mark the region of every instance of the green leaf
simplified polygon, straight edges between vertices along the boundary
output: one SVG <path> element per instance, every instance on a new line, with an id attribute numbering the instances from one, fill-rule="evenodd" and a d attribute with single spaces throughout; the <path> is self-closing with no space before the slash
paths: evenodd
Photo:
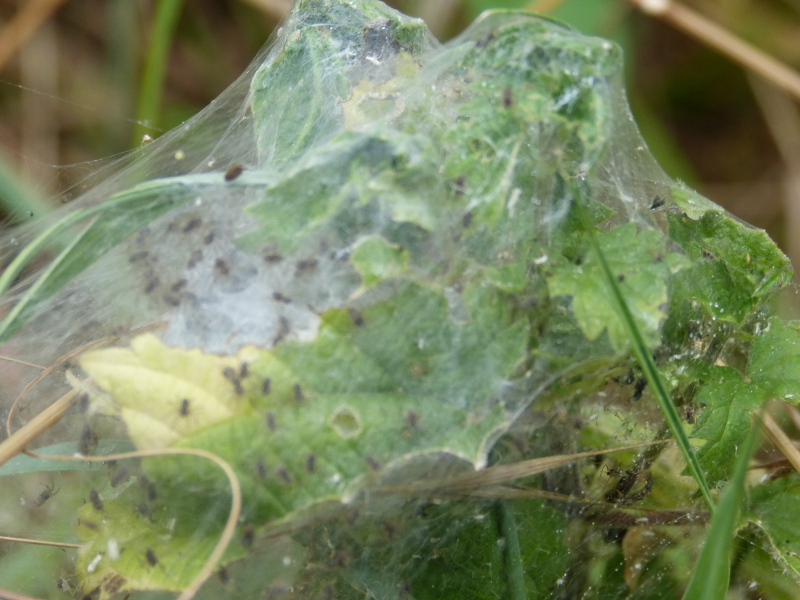
<path id="1" fill-rule="evenodd" d="M 751 415 L 768 396 L 765 390 L 754 384 L 745 382 L 737 371 L 728 367 L 713 366 L 709 372 L 710 380 L 698 393 L 697 399 L 704 407 L 693 434 L 694 437 L 706 440 L 706 444 L 701 447 L 697 453 L 709 481 L 713 485 L 721 481 L 726 481 L 731 477 L 733 465 L 738 449 L 751 427 L 750 420 Z"/>
<path id="2" fill-rule="evenodd" d="M 751 458 L 756 450 L 760 425 L 759 418 L 737 456 L 736 465 L 732 477 L 726 486 L 716 510 L 713 514 L 704 545 L 697 563 L 690 583 L 682 600 L 724 600 L 727 596 L 730 578 L 730 565 L 734 534 L 738 523 L 738 515 L 745 496 L 745 483 Z"/>
<path id="3" fill-rule="evenodd" d="M 528 592 L 528 597 L 533 600 L 543 600 L 551 598 L 553 589 L 558 589 L 559 581 L 567 570 L 570 560 L 570 549 L 565 539 L 565 531 L 568 525 L 568 520 L 565 514 L 548 503 L 533 500 L 511 502 L 515 516 L 525 575 L 525 586 Z"/>
<path id="4" fill-rule="evenodd" d="M 408 256 L 407 252 L 379 237 L 366 237 L 361 240 L 351 254 L 350 259 L 362 277 L 362 285 L 367 288 L 385 279 L 399 276 L 407 270 Z"/>
<path id="5" fill-rule="evenodd" d="M 717 210 L 707 210 L 696 221 L 688 216 L 668 214 L 671 238 L 680 244 L 687 256 L 694 261 L 706 259 L 722 263 L 735 287 L 733 296 L 764 298 L 788 284 L 792 276 L 789 260 L 777 247 L 764 231 L 748 227 Z"/>
<path id="6" fill-rule="evenodd" d="M 690 219 L 695 220 L 699 219 L 708 212 L 720 212 L 720 207 L 694 190 L 680 183 L 678 183 L 672 186 L 671 193 L 671 198 L 678 208 Z"/>
<path id="7" fill-rule="evenodd" d="M 653 348 L 660 342 L 660 325 L 665 316 L 664 309 L 667 299 L 667 283 L 670 273 L 670 266 L 663 259 L 665 253 L 663 236 L 655 230 L 637 231 L 636 224 L 630 223 L 597 235 L 597 242 L 613 274 L 617 278 L 620 291 L 625 298 L 648 347 Z M 579 265 L 564 260 L 552 268 L 553 274 L 547 278 L 550 292 L 553 296 L 564 295 L 572 296 L 573 311 L 586 337 L 591 340 L 596 339 L 603 331 L 607 331 L 613 347 L 620 352 L 629 345 L 626 327 L 622 323 L 605 275 L 594 253 L 589 253 Z"/>
<path id="8" fill-rule="evenodd" d="M 797 323 L 784 324 L 779 318 L 771 318 L 765 326 L 758 326 L 759 333 L 753 342 L 746 379 L 731 367 L 710 366 L 704 376 L 708 381 L 700 389 L 696 399 L 704 407 L 693 434 L 697 438 L 706 440 L 706 444 L 697 453 L 712 483 L 728 480 L 737 451 L 750 427 L 751 414 L 767 399 L 778 397 L 795 404 L 800 402 L 800 331 L 796 330 Z"/>
<path id="9" fill-rule="evenodd" d="M 0 476 L 15 475 L 36 472 L 72 471 L 81 470 L 106 470 L 105 464 L 95 462 L 78 462 L 37 458 L 23 454 L 19 454 L 0 466 Z M 106 454 L 114 454 L 132 451 L 136 448 L 132 443 L 126 440 L 100 440 L 97 445 L 96 453 L 101 455 Z M 36 452 L 43 454 L 56 455 L 73 455 L 79 452 L 79 444 L 75 442 L 66 442 L 37 448 Z"/>
<path id="10" fill-rule="evenodd" d="M 260 224 L 256 230 L 241 237 L 237 242 L 244 248 L 257 251 L 269 243 L 277 246 L 281 251 L 291 253 L 311 240 L 325 236 L 328 240 L 350 244 L 362 233 L 381 233 L 392 243 L 404 242 L 402 224 L 411 224 L 432 231 L 441 217 L 434 198 L 440 197 L 443 182 L 436 178 L 438 167 L 430 155 L 429 144 L 424 138 L 395 132 L 391 137 L 345 132 L 321 147 L 312 150 L 277 181 L 265 189 L 264 198 L 246 209 Z M 419 185 L 424 186 L 425 192 L 420 192 Z"/>
<path id="11" fill-rule="evenodd" d="M 788 569 L 795 579 L 800 578 L 800 476 L 794 473 L 788 476 L 756 486 L 750 491 L 745 516 L 753 528 L 754 527 L 764 536 L 766 547 L 783 568 Z"/>
<path id="12" fill-rule="evenodd" d="M 687 268 L 676 274 L 670 285 L 670 313 L 678 315 L 682 303 L 690 302 L 695 307 L 699 304 L 706 318 L 711 321 L 728 321 L 740 325 L 760 306 L 761 300 L 753 295 L 754 289 L 748 280 L 739 273 L 731 271 L 724 262 L 711 259 L 695 258 Z"/>
<path id="13" fill-rule="evenodd" d="M 79 511 L 77 533 L 84 543 L 77 558 L 76 569 L 81 576 L 83 589 L 101 589 L 100 598 L 108 598 L 118 591 L 139 590 L 167 590 L 178 592 L 187 587 L 212 550 L 219 532 L 212 529 L 201 536 L 194 535 L 190 544 L 168 521 L 173 517 L 162 510 L 150 511 L 145 504 L 136 505 L 129 500 L 103 500 L 99 511 L 92 502 L 85 503 Z M 109 543 L 116 544 L 119 554 L 115 557 L 109 550 Z"/>
<path id="14" fill-rule="evenodd" d="M 166 347 L 150 333 L 133 339 L 131 349 L 113 348 L 85 353 L 80 364 L 103 393 L 94 395 L 99 409 L 119 414 L 138 448 L 186 447 L 210 450 L 230 463 L 238 474 L 245 500 L 243 519 L 252 526 L 267 526 L 279 519 L 290 523 L 315 506 L 344 502 L 378 471 L 390 473 L 410 468 L 425 456 L 451 455 L 458 465 L 483 466 L 491 442 L 505 427 L 515 405 L 503 406 L 502 387 L 525 354 L 525 330 L 511 320 L 511 311 L 501 293 L 482 287 L 469 287 L 462 293 L 468 321 L 452 321 L 445 294 L 407 283 L 393 299 L 366 306 L 359 314 L 338 309 L 324 314 L 317 337 L 311 342 L 284 343 L 271 352 L 249 347 L 230 357 Z M 154 509 L 162 516 L 149 527 L 127 516 L 91 535 L 90 553 L 99 551 L 110 538 L 124 541 L 131 555 L 140 556 L 150 547 L 167 561 L 178 561 L 180 545 L 191 543 L 175 530 L 167 547 L 155 546 L 170 518 L 186 510 L 189 514 L 220 513 L 228 485 L 213 465 L 206 466 L 193 457 L 146 459 L 144 469 L 170 503 Z M 133 584 L 178 585 L 192 569 L 200 569 L 202 552 L 192 553 L 170 579 L 148 579 L 140 560 L 107 566 Z M 127 510 L 134 513 L 138 500 L 131 500 Z M 186 487 L 203 493 L 185 494 Z"/>
<path id="15" fill-rule="evenodd" d="M 341 105 L 351 96 L 351 85 L 366 78 L 385 80 L 394 76 L 398 56 L 404 53 L 415 56 L 430 44 L 427 29 L 420 20 L 409 18 L 379 2 L 331 0 L 324 2 L 305 0 L 297 3 L 282 30 L 282 42 L 277 53 L 256 72 L 251 83 L 252 103 L 260 166 L 279 165 L 295 158 L 311 147 L 331 137 L 343 125 Z"/>
<path id="16" fill-rule="evenodd" d="M 749 378 L 763 388 L 771 396 L 781 398 L 793 404 L 800 404 L 800 330 L 798 330 L 800 323 L 796 321 L 785 323 L 779 318 L 773 316 L 764 327 L 759 327 L 760 333 L 754 340 L 750 356 L 750 361 L 747 372 Z"/>

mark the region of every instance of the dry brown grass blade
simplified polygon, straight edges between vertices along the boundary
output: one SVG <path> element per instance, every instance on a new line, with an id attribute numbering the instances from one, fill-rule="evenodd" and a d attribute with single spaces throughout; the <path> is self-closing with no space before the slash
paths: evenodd
<path id="1" fill-rule="evenodd" d="M 14 17 L 0 32 L 0 70 L 4 69 L 7 63 L 38 29 L 66 0 L 33 0 L 23 5 Z"/>
<path id="2" fill-rule="evenodd" d="M 630 445 L 609 449 L 537 458 L 506 465 L 501 465 L 487 468 L 477 472 L 441 481 L 424 481 L 410 485 L 388 486 L 378 488 L 372 491 L 383 493 L 407 493 L 416 494 L 422 492 L 434 492 L 438 494 L 461 494 L 473 491 L 481 487 L 503 484 L 575 462 L 577 460 L 631 449 L 635 449 L 660 444 L 670 443 L 674 440 L 669 439 Z"/>
<path id="3" fill-rule="evenodd" d="M 635 6 L 644 12 L 664 20 L 703 43 L 721 52 L 736 62 L 786 91 L 800 100 L 800 73 L 736 36 L 717 24 L 682 4 L 668 0 L 628 0 Z"/>
<path id="4" fill-rule="evenodd" d="M 546 14 L 553 11 L 559 7 L 566 0 L 533 0 L 523 9 L 527 12 L 530 12 L 542 14 Z"/>
<path id="5" fill-rule="evenodd" d="M 619 510 L 620 506 L 614 503 L 586 498 L 580 498 L 542 490 L 518 488 L 507 486 L 493 486 L 464 493 L 466 497 L 493 500 L 526 500 L 539 499 L 564 502 L 598 508 L 603 510 L 586 515 L 590 521 L 606 523 L 612 525 L 629 526 L 678 525 L 707 523 L 710 518 L 710 512 L 681 509 L 669 510 L 652 509 L 634 506 L 625 506 L 623 510 Z M 631 514 L 626 511 L 635 511 L 637 515 Z"/>
<path id="6" fill-rule="evenodd" d="M 0 444 L 0 466 L 18 454 L 24 451 L 27 445 L 56 423 L 70 407 L 73 401 L 78 394 L 78 390 L 71 390 L 39 414 L 20 429 L 15 432 Z"/>
<path id="7" fill-rule="evenodd" d="M 32 363 L 24 361 L 10 357 L 4 356 L 0 356 L 0 361 L 3 361 L 21 365 L 30 367 L 35 368 L 40 370 L 44 370 L 47 368 L 42 366 Z"/>
<path id="8" fill-rule="evenodd" d="M 768 413 L 763 415 L 762 430 L 779 451 L 783 454 L 795 470 L 800 474 L 800 452 L 793 442 Z"/>
<path id="9" fill-rule="evenodd" d="M 23 538 L 1 535 L 0 536 L 0 540 L 33 545 L 39 545 L 75 549 L 80 548 L 80 544 L 76 544 L 61 542 L 55 542 L 39 540 L 35 540 L 27 538 Z"/>
<path id="10" fill-rule="evenodd" d="M 83 352 L 87 351 L 112 342 L 117 338 L 113 336 L 80 347 L 62 356 L 51 365 L 40 372 L 23 390 L 15 400 L 9 412 L 6 422 L 6 429 L 8 437 L 7 442 L 22 430 L 12 433 L 12 421 L 20 402 L 36 385 L 55 370 L 59 365 Z M 0 465 L 6 462 L 0 458 Z M 49 424 L 54 424 L 55 420 Z M 43 429 L 38 433 L 43 433 Z"/>

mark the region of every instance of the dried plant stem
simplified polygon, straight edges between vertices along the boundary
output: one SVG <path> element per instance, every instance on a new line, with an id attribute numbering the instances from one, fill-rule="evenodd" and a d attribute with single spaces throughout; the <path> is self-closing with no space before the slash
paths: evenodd
<path id="1" fill-rule="evenodd" d="M 707 18 L 679 3 L 668 0 L 628 0 L 634 5 L 644 12 L 664 20 L 703 43 L 716 49 L 735 61 L 791 94 L 800 100 L 800 73 L 741 39 Z"/>
<path id="2" fill-rule="evenodd" d="M 71 405 L 74 399 L 78 394 L 78 390 L 71 390 L 39 414 L 20 429 L 10 436 L 0 444 L 0 466 L 24 450 L 27 445 L 56 423 L 63 415 Z"/>
<path id="3" fill-rule="evenodd" d="M 48 18 L 56 11 L 66 0 L 32 0 L 30 3 L 24 4 L 15 16 L 0 32 L 0 70 L 4 69 L 7 63 Z"/>
<path id="4" fill-rule="evenodd" d="M 442 481 L 425 481 L 408 485 L 388 486 L 375 489 L 374 492 L 389 493 L 417 493 L 429 491 L 439 494 L 455 493 L 454 494 L 471 492 L 482 487 L 503 484 L 575 462 L 576 460 L 627 450 L 675 442 L 671 439 L 624 446 L 603 450 L 590 451 L 572 454 L 551 456 L 533 459 L 510 464 L 491 467 L 469 474 Z"/>
<path id="5" fill-rule="evenodd" d="M 0 540 L 33 545 L 40 545 L 75 549 L 80 548 L 80 544 L 67 543 L 63 542 L 57 542 L 38 540 L 1 535 L 0 536 Z"/>
<path id="6" fill-rule="evenodd" d="M 0 356 L 0 361 L 3 361 L 21 365 L 30 367 L 35 368 L 40 370 L 44 370 L 47 368 L 40 365 L 5 356 Z"/>
<path id="7" fill-rule="evenodd" d="M 566 0 L 532 0 L 524 9 L 525 11 L 543 14 L 546 14 L 553 11 L 559 7 Z"/>
<path id="8" fill-rule="evenodd" d="M 800 473 L 800 452 L 793 442 L 768 413 L 764 413 L 761 429 L 775 446 L 786 458 L 794 469 Z"/>
<path id="9" fill-rule="evenodd" d="M 57 359 L 52 365 L 42 370 L 23 390 L 15 400 L 7 416 L 6 425 L 7 439 L 0 446 L 0 466 L 24 449 L 24 445 L 33 440 L 55 423 L 69 406 L 69 402 L 62 408 L 52 409 L 60 400 L 55 403 L 16 433 L 12 433 L 12 421 L 21 400 L 42 380 L 53 372 L 57 366 L 83 352 L 112 342 L 117 338 L 113 336 L 77 348 Z M 39 421 L 39 430 L 32 429 L 30 433 L 31 437 L 23 443 L 22 448 L 14 454 L 6 456 L 3 450 L 4 446 L 9 443 L 24 430 L 50 409 L 54 410 L 54 421 Z M 65 395 L 65 397 L 71 395 L 70 404 L 76 392 L 74 390 Z"/>

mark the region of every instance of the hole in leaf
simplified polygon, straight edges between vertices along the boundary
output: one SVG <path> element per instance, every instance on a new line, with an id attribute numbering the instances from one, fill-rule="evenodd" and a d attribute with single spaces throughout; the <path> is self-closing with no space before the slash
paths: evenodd
<path id="1" fill-rule="evenodd" d="M 357 436 L 362 432 L 362 424 L 358 413 L 349 407 L 343 406 L 336 409 L 330 418 L 329 423 L 338 434 L 345 439 Z"/>

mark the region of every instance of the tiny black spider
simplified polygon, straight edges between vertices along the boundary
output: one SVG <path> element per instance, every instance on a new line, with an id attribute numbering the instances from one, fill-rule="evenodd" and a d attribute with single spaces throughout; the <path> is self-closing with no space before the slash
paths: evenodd
<path id="1" fill-rule="evenodd" d="M 148 547 L 145 554 L 146 558 L 146 559 L 150 566 L 156 566 L 159 562 L 153 550 L 149 548 Z"/>
<path id="2" fill-rule="evenodd" d="M 43 490 L 40 494 L 34 504 L 38 507 L 43 505 L 49 499 L 57 494 L 60 488 L 56 489 L 54 483 L 50 482 L 52 483 Z"/>
<path id="3" fill-rule="evenodd" d="M 102 500 L 96 490 L 92 489 L 89 494 L 89 498 L 95 510 L 100 511 L 102 510 L 104 505 Z"/>

